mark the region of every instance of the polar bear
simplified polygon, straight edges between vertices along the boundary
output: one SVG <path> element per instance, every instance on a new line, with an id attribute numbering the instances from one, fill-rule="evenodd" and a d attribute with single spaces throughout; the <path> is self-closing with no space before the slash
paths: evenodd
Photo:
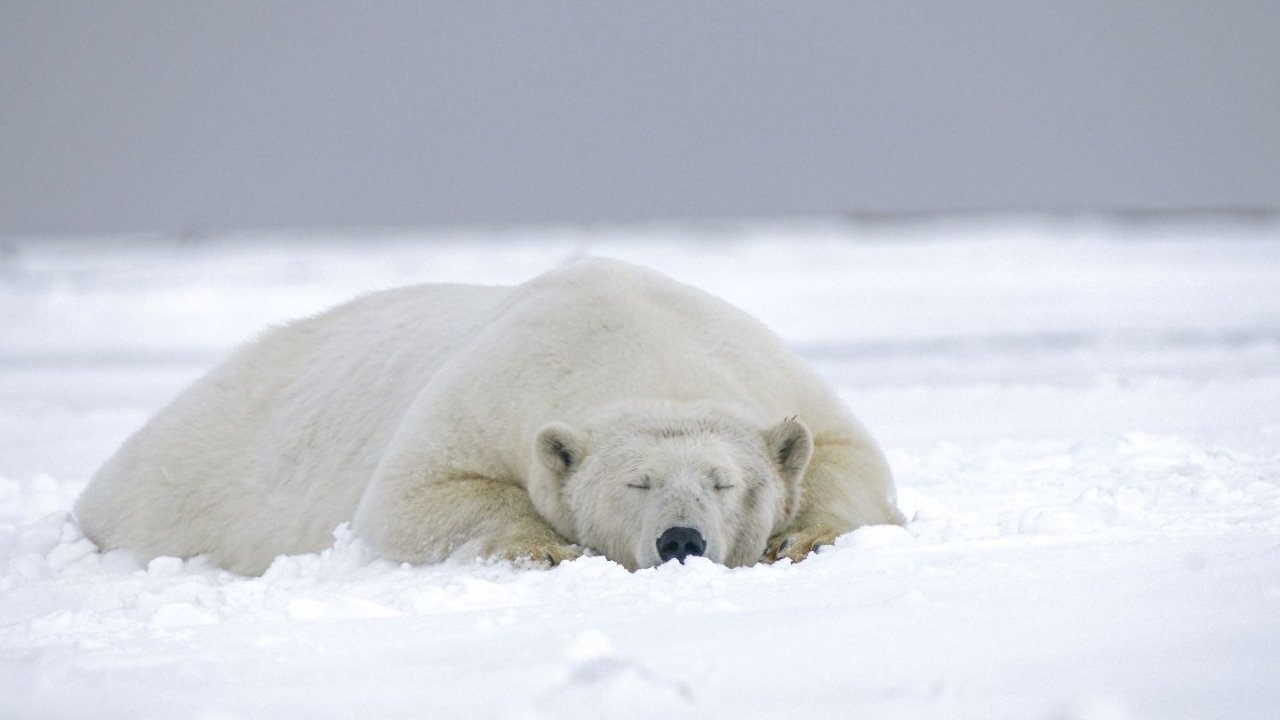
<path id="1" fill-rule="evenodd" d="M 516 287 L 423 285 L 374 293 L 306 319 L 267 331 L 188 388 L 137 432 L 99 470 L 75 506 L 83 530 L 102 548 L 132 548 L 143 557 L 208 555 L 221 567 L 244 574 L 261 574 L 277 555 L 317 551 L 331 545 L 334 527 L 351 520 L 353 531 L 387 558 L 420 564 L 455 558 L 497 557 L 552 565 L 593 550 L 633 570 L 700 555 L 732 567 L 785 558 L 796 560 L 862 524 L 902 524 L 888 465 L 874 441 L 829 388 L 764 326 L 734 306 L 652 271 L 609 260 L 589 259 L 544 274 Z"/>

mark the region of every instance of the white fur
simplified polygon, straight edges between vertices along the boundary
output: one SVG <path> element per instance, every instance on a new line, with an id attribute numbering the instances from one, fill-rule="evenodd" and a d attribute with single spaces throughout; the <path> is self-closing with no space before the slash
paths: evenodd
<path id="1" fill-rule="evenodd" d="M 632 568 L 657 564 L 656 538 L 666 526 L 695 526 L 706 536 L 708 557 L 734 566 L 756 562 L 771 536 L 812 540 L 873 523 L 900 522 L 888 468 L 875 444 L 826 386 L 756 320 L 704 292 L 615 261 L 586 260 L 515 287 L 424 285 L 374 294 L 262 334 L 177 397 L 103 464 L 75 508 L 85 532 L 104 548 L 131 547 L 145 556 L 210 554 L 222 567 L 260 574 L 278 554 L 316 551 L 330 545 L 332 529 L 346 520 L 387 558 L 427 563 L 464 554 L 559 561 L 588 546 Z"/>

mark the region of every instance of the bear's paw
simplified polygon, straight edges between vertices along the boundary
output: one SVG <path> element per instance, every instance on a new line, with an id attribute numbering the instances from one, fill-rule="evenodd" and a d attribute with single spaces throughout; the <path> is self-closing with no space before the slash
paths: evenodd
<path id="1" fill-rule="evenodd" d="M 773 563 L 785 558 L 797 563 L 804 559 L 811 553 L 824 546 L 833 545 L 840 532 L 824 527 L 810 527 L 794 531 L 781 533 L 770 539 L 766 548 L 762 561 L 766 563 Z"/>
<path id="2" fill-rule="evenodd" d="M 520 566 L 540 568 L 550 568 L 577 558 L 584 554 L 584 549 L 575 544 L 560 543 L 548 541 L 525 541 L 515 543 L 498 552 L 496 556 L 501 559 Z"/>

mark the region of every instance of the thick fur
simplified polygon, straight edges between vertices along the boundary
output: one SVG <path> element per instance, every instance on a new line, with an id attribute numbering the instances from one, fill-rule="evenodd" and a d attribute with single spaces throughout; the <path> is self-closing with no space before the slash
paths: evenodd
<path id="1" fill-rule="evenodd" d="M 346 520 L 385 557 L 412 562 L 491 556 L 556 563 L 591 548 L 632 569 L 658 564 L 657 537 L 668 527 L 692 527 L 704 534 L 708 558 L 734 566 L 780 557 L 801 558 L 814 547 L 864 524 L 901 523 L 888 467 L 875 443 L 825 384 L 762 325 L 733 306 L 656 273 L 609 260 L 585 260 L 515 287 L 425 285 L 378 293 L 264 333 L 178 396 L 106 461 L 76 505 L 84 531 L 102 548 L 133 548 L 143 556 L 208 554 L 224 568 L 258 575 L 280 554 L 316 551 L 330 545 L 334 528 Z"/>

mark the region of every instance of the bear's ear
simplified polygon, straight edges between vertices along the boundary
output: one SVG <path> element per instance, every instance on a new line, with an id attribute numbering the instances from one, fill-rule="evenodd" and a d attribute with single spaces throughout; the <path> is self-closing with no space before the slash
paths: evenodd
<path id="1" fill-rule="evenodd" d="M 764 432 L 765 445 L 786 486 L 788 512 L 794 512 L 798 499 L 801 481 L 813 454 L 813 437 L 807 426 L 796 418 L 792 417 L 786 419 Z"/>
<path id="2" fill-rule="evenodd" d="M 782 479 L 782 524 L 790 523 L 800 509 L 800 481 L 804 476 L 804 471 L 809 469 L 809 460 L 813 455 L 813 435 L 805 424 L 794 418 L 788 418 L 764 431 L 764 447 Z"/>
<path id="3" fill-rule="evenodd" d="M 546 425 L 538 431 L 535 441 L 535 451 L 543 464 L 555 478 L 562 480 L 580 464 L 585 454 L 585 444 L 579 433 L 565 423 L 553 422 Z"/>

